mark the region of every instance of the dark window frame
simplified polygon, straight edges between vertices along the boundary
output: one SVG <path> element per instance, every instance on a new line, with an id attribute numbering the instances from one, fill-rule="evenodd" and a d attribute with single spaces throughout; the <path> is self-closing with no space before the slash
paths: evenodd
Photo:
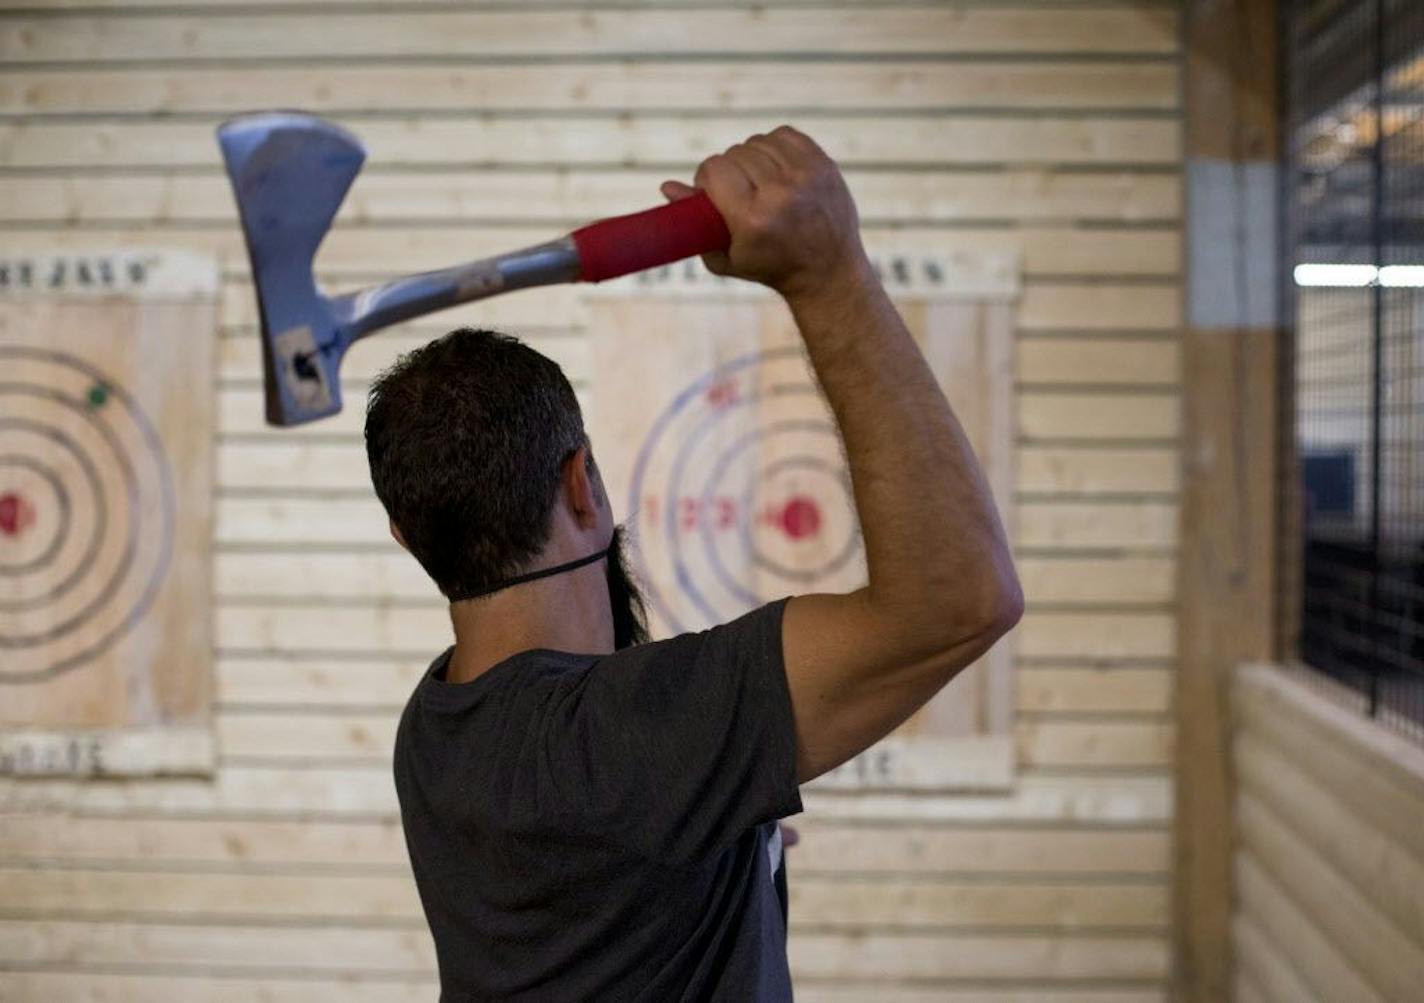
<path id="1" fill-rule="evenodd" d="M 1407 0 L 1283 0 L 1281 9 L 1284 139 L 1281 192 L 1285 337 L 1282 358 L 1281 642 L 1287 654 L 1358 693 L 1366 712 L 1424 741 L 1424 287 L 1393 284 L 1414 278 L 1388 266 L 1424 266 L 1424 3 Z M 1375 268 L 1375 281 L 1354 289 L 1299 286 L 1293 272 L 1302 263 L 1350 264 Z"/>

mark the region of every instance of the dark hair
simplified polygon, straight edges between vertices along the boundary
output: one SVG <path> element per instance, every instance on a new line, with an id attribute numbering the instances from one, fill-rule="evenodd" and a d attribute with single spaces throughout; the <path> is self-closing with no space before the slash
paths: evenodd
<path id="1" fill-rule="evenodd" d="M 366 450 L 375 491 L 414 556 L 447 597 L 469 593 L 517 573 L 544 548 L 551 529 L 551 516 L 564 462 L 587 441 L 577 397 L 559 365 L 511 336 L 492 331 L 460 328 L 399 358 L 371 387 L 365 426 Z"/>

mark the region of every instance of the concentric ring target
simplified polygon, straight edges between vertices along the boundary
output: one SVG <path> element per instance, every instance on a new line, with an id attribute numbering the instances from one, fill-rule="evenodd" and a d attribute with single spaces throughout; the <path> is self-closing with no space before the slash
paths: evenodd
<path id="1" fill-rule="evenodd" d="M 130 394 L 95 366 L 70 354 L 32 346 L 0 345 L 0 582 L 0 682 L 32 681 L 50 677 L 82 665 L 107 651 L 132 628 L 153 603 L 169 569 L 173 553 L 176 498 L 170 465 L 155 427 Z"/>
<path id="2" fill-rule="evenodd" d="M 629 540 L 653 613 L 670 631 L 681 632 L 721 623 L 769 600 L 811 589 L 845 589 L 864 581 L 863 557 L 850 482 L 836 428 L 808 372 L 802 348 L 789 346 L 734 358 L 684 387 L 658 416 L 635 461 L 631 481 Z"/>

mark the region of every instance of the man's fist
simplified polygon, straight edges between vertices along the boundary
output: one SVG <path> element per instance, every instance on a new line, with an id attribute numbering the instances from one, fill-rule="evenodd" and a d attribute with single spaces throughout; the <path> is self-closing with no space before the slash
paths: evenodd
<path id="1" fill-rule="evenodd" d="M 869 267 L 860 238 L 856 208 L 837 165 L 812 139 L 785 124 L 767 135 L 759 134 L 703 161 L 694 175 L 694 188 L 673 180 L 662 184 L 662 194 L 671 201 L 691 196 L 697 188 L 704 190 L 726 221 L 732 239 L 728 251 L 703 256 L 710 271 L 763 283 L 789 298 L 817 292 L 851 276 L 861 277 Z"/>

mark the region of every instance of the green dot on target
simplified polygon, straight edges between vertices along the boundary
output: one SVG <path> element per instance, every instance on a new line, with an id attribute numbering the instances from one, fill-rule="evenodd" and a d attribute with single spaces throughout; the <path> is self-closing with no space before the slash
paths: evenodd
<path id="1" fill-rule="evenodd" d="M 107 402 L 109 395 L 109 389 L 103 382 L 99 382 L 92 385 L 87 392 L 87 401 L 89 406 L 96 409 L 104 406 Z"/>

